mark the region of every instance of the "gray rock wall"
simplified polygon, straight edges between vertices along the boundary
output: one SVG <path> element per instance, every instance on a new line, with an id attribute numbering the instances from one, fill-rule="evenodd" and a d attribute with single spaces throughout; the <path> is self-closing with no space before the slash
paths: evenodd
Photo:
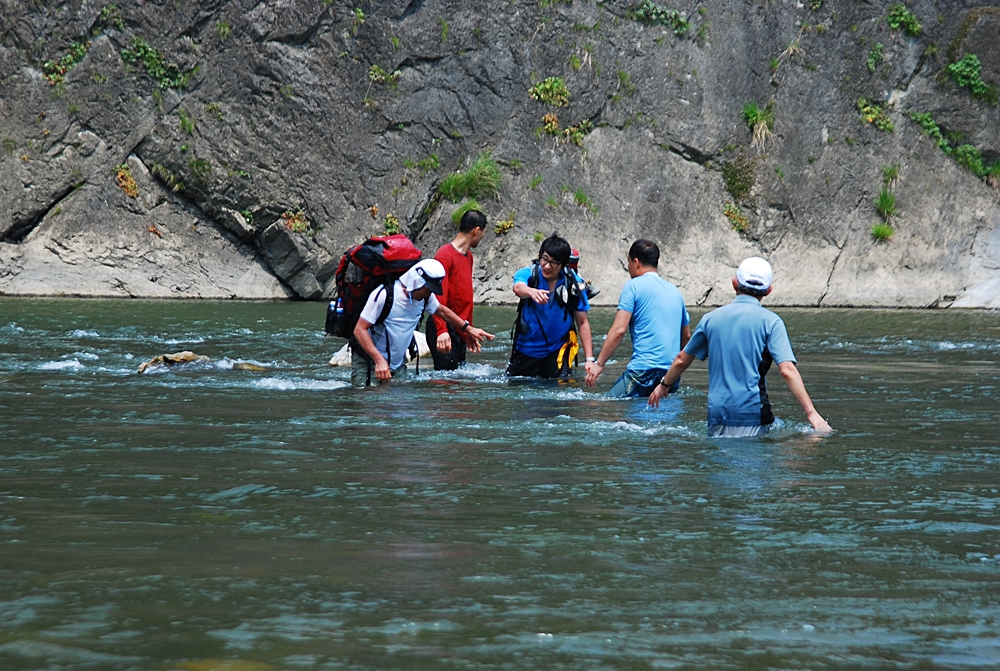
<path id="1" fill-rule="evenodd" d="M 429 254 L 453 236 L 452 203 L 437 194 L 442 180 L 488 150 L 504 174 L 499 197 L 479 201 L 492 223 L 515 216 L 511 231 L 489 235 L 477 251 L 476 288 L 480 301 L 510 302 L 510 275 L 536 254 L 539 238 L 557 229 L 582 251 L 581 272 L 603 290 L 597 303 L 614 304 L 625 279 L 624 256 L 633 239 L 652 238 L 663 250 L 661 274 L 678 284 L 690 304 L 717 305 L 730 300 L 733 268 L 745 255 L 760 254 L 772 260 L 777 278 L 771 305 L 1000 307 L 1000 197 L 995 188 L 941 150 L 909 115 L 929 111 L 953 147 L 971 143 L 987 166 L 1000 161 L 1000 116 L 996 105 L 976 99 L 948 79 L 944 68 L 969 52 L 979 55 L 986 84 L 1000 84 L 1000 10 L 985 3 L 921 0 L 907 5 L 923 27 L 918 38 L 889 28 L 889 2 L 762 2 L 661 3 L 686 12 L 690 27 L 684 35 L 635 20 L 638 2 L 393 0 L 352 3 L 316 0 L 220 0 L 107 4 L 0 1 L 0 290 L 2 294 L 230 298 L 329 298 L 336 263 L 345 248 L 384 229 L 387 213 Z M 883 183 L 883 167 L 899 164 L 893 238 L 876 243 L 871 227 L 882 220 L 872 203 Z M 774 106 L 772 138 L 756 148 L 740 112 L 750 101 Z M 550 76 L 563 77 L 570 93 L 569 106 L 552 108 L 528 97 L 529 86 Z M 858 97 L 887 102 L 894 132 L 882 132 L 860 118 Z M 752 166 L 752 188 L 737 198 L 727 189 L 723 168 L 739 161 Z M 555 113 L 561 130 L 586 120 L 596 128 L 578 144 L 542 130 L 546 113 Z M 56 61 L 87 39 L 86 54 L 54 85 L 46 78 L 45 61 Z M 159 73 L 126 56 L 139 38 L 163 56 Z M 739 207 L 748 225 L 739 233 L 723 213 L 727 203 Z M 118 184 L 123 164 L 139 189 L 133 198 Z M 154 78 L 186 73 L 186 86 Z M 883 60 L 867 63 L 879 43 Z M 372 81 L 372 65 L 388 76 Z"/>

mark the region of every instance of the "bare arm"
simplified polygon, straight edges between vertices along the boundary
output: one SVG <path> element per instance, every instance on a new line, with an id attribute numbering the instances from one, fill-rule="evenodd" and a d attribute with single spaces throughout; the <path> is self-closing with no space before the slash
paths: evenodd
<path id="1" fill-rule="evenodd" d="M 585 357 L 589 358 L 593 356 L 591 327 L 589 323 L 588 313 L 584 311 L 578 311 L 574 313 L 577 325 L 577 328 L 581 345 L 584 350 Z"/>
<path id="2" fill-rule="evenodd" d="M 391 372 L 388 363 L 375 346 L 371 336 L 370 330 L 373 324 L 360 317 L 354 331 L 354 338 L 371 359 L 375 365 L 375 369 L 376 379 L 381 381 L 391 379 Z"/>
<path id="3" fill-rule="evenodd" d="M 778 364 L 779 369 L 784 381 L 793 395 L 800 404 L 814 430 L 825 433 L 833 430 L 826 421 L 816 410 L 807 392 L 799 372 L 793 362 L 788 361 Z"/>
<path id="4" fill-rule="evenodd" d="M 668 388 L 681 377 L 683 373 L 695 360 L 694 356 L 682 350 L 675 358 L 670 368 L 664 377 L 649 396 L 648 404 L 653 407 L 658 407 L 660 399 L 668 395 Z"/>
<path id="5" fill-rule="evenodd" d="M 680 340 L 680 348 L 682 351 L 690 339 L 691 335 L 690 327 L 689 325 L 685 325 L 681 327 Z"/>
<path id="6" fill-rule="evenodd" d="M 602 374 L 604 367 L 619 346 L 630 324 L 632 313 L 624 310 L 618 310 L 613 323 L 607 335 L 601 350 L 592 366 L 587 369 L 586 386 L 594 386 L 598 377 Z"/>

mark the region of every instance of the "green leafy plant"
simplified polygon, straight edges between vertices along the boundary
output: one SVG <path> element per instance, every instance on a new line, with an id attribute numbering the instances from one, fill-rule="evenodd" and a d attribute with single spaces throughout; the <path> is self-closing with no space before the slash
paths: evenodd
<path id="1" fill-rule="evenodd" d="M 887 17 L 887 24 L 894 30 L 902 30 L 911 36 L 916 37 L 921 36 L 922 28 L 914 15 L 901 2 L 890 5 Z"/>
<path id="2" fill-rule="evenodd" d="M 707 21 L 702 21 L 697 32 L 696 41 L 700 46 L 704 46 L 708 40 L 710 32 L 711 23 Z"/>
<path id="3" fill-rule="evenodd" d="M 249 226 L 253 226 L 254 222 L 254 216 L 252 210 L 247 208 L 239 212 Z"/>
<path id="4" fill-rule="evenodd" d="M 944 138 L 942 132 L 930 113 L 913 113 L 909 117 L 920 126 L 923 133 L 932 139 L 938 147 L 947 154 L 951 154 L 953 151 L 947 139 Z"/>
<path id="5" fill-rule="evenodd" d="M 563 79 L 559 77 L 550 77 L 531 87 L 528 91 L 528 96 L 532 99 L 553 107 L 563 107 L 568 105 L 570 94 Z"/>
<path id="6" fill-rule="evenodd" d="M 749 228 L 749 220 L 738 206 L 732 203 L 725 203 L 723 213 L 729 220 L 733 229 L 741 234 Z"/>
<path id="7" fill-rule="evenodd" d="M 205 110 L 211 113 L 215 116 L 217 121 L 222 121 L 224 117 L 221 106 L 218 102 L 213 102 L 205 105 Z"/>
<path id="8" fill-rule="evenodd" d="M 372 83 L 385 84 L 395 87 L 401 74 L 402 73 L 398 70 L 391 73 L 386 72 L 382 67 L 376 64 L 372 64 L 369 70 L 369 78 Z"/>
<path id="9" fill-rule="evenodd" d="M 495 234 L 500 235 L 505 234 L 514 228 L 515 222 L 515 213 L 511 212 L 508 217 L 497 222 L 494 228 Z"/>
<path id="10" fill-rule="evenodd" d="M 164 166 L 158 163 L 153 166 L 151 171 L 153 175 L 159 178 L 174 192 L 178 192 L 184 189 L 184 184 L 177 176 Z"/>
<path id="11" fill-rule="evenodd" d="M 771 137 L 775 119 L 774 103 L 770 100 L 763 109 L 755 102 L 750 102 L 744 105 L 742 112 L 742 116 L 748 127 L 752 132 L 751 146 L 761 148 Z"/>
<path id="12" fill-rule="evenodd" d="M 308 233 L 310 229 L 311 225 L 302 207 L 298 206 L 284 211 L 280 217 L 286 229 L 293 232 L 302 233 Z"/>
<path id="13" fill-rule="evenodd" d="M 743 153 L 733 161 L 723 166 L 722 171 L 723 178 L 726 189 L 738 202 L 751 192 L 754 182 L 755 163 L 763 157 L 750 158 Z"/>
<path id="14" fill-rule="evenodd" d="M 870 233 L 875 242 L 882 243 L 889 241 L 894 233 L 893 227 L 887 223 L 875 223 L 870 230 Z"/>
<path id="15" fill-rule="evenodd" d="M 189 168 L 196 181 L 202 184 L 206 183 L 211 173 L 212 169 L 211 163 L 206 160 L 198 158 L 191 158 L 189 161 Z"/>
<path id="16" fill-rule="evenodd" d="M 775 172 L 780 181 L 784 181 L 785 177 L 785 174 L 781 166 L 775 166 Z"/>
<path id="17" fill-rule="evenodd" d="M 887 189 L 892 190 L 894 189 L 899 178 L 900 168 L 899 164 L 897 163 L 882 167 L 883 184 Z"/>
<path id="18" fill-rule="evenodd" d="M 543 241 L 545 238 L 544 234 L 539 231 L 537 231 L 533 234 L 532 238 L 535 243 L 539 243 Z"/>
<path id="19" fill-rule="evenodd" d="M 425 174 L 432 170 L 437 170 L 440 164 L 439 157 L 435 154 L 431 153 L 429 156 L 416 162 L 416 168 L 420 170 L 421 174 Z"/>
<path id="20" fill-rule="evenodd" d="M 390 42 L 394 50 L 399 51 L 401 43 L 399 37 L 393 34 L 390 38 Z"/>
<path id="21" fill-rule="evenodd" d="M 194 121 L 191 118 L 182 108 L 178 111 L 180 129 L 184 132 L 190 135 L 193 135 L 195 127 Z"/>
<path id="22" fill-rule="evenodd" d="M 541 174 L 536 174 L 538 175 L 533 176 L 529 182 L 529 188 L 533 190 L 539 186 L 543 182 L 544 178 Z M 7 153 L 12 153 L 13 149 L 12 149 Z"/>
<path id="23" fill-rule="evenodd" d="M 894 125 L 888 115 L 884 106 L 868 99 L 862 95 L 857 102 L 857 106 L 861 114 L 862 120 L 873 125 L 879 130 L 883 132 L 894 132 Z"/>
<path id="24" fill-rule="evenodd" d="M 868 51 L 867 62 L 867 66 L 871 74 L 874 73 L 879 65 L 883 62 L 883 43 L 877 43 Z"/>
<path id="25" fill-rule="evenodd" d="M 554 113 L 548 113 L 543 116 L 543 123 L 542 130 L 547 133 L 553 135 L 558 135 L 560 131 L 558 116 Z"/>
<path id="26" fill-rule="evenodd" d="M 138 197 L 138 186 L 130 171 L 129 167 L 127 163 L 123 163 L 115 168 L 115 177 L 117 184 L 125 194 L 132 198 Z"/>
<path id="27" fill-rule="evenodd" d="M 584 189 L 582 187 L 575 189 L 573 193 L 575 202 L 581 207 L 586 209 L 596 216 L 600 212 L 598 208 L 594 206 L 591 199 Z"/>
<path id="28" fill-rule="evenodd" d="M 398 218 L 395 214 L 389 213 L 385 215 L 383 230 L 386 235 L 394 235 L 400 233 L 402 229 Z"/>
<path id="29" fill-rule="evenodd" d="M 947 66 L 946 70 L 951 79 L 960 87 L 968 87 L 974 97 L 993 105 L 997 104 L 1000 91 L 997 86 L 988 84 L 981 79 L 981 64 L 977 54 L 969 53 L 959 60 Z"/>
<path id="30" fill-rule="evenodd" d="M 954 148 L 954 158 L 960 164 L 978 177 L 982 177 L 986 174 L 986 170 L 980 150 L 973 145 L 969 144 L 963 144 Z"/>
<path id="31" fill-rule="evenodd" d="M 686 18 L 686 14 L 677 10 L 668 8 L 648 0 L 644 0 L 633 13 L 635 20 L 651 25 L 662 25 L 668 27 L 679 37 L 684 35 L 689 29 L 691 24 Z"/>
<path id="32" fill-rule="evenodd" d="M 99 18 L 99 22 L 103 25 L 113 27 L 119 31 L 123 31 L 125 27 L 122 14 L 116 4 L 110 4 L 102 8 Z"/>
<path id="33" fill-rule="evenodd" d="M 873 201 L 875 207 L 878 212 L 888 223 L 896 214 L 895 196 L 887 187 L 883 186 L 880 190 L 877 197 Z"/>
<path id="34" fill-rule="evenodd" d="M 67 72 L 84 58 L 90 45 L 89 40 L 81 43 L 76 42 L 72 43 L 67 53 L 60 59 L 56 61 L 46 61 L 43 65 L 42 69 L 44 78 L 53 86 L 63 82 Z"/>
<path id="35" fill-rule="evenodd" d="M 439 17 L 439 23 L 441 27 L 440 36 L 442 44 L 447 41 L 449 30 L 449 26 L 444 18 Z"/>
<path id="36" fill-rule="evenodd" d="M 594 130 L 593 122 L 587 120 L 583 120 L 574 126 L 564 129 L 562 133 L 566 140 L 575 144 L 580 147 L 583 147 L 583 139 Z"/>
<path id="37" fill-rule="evenodd" d="M 225 42 L 231 32 L 231 25 L 224 21 L 218 21 L 216 24 L 216 29 L 219 37 L 221 41 Z"/>
<path id="38" fill-rule="evenodd" d="M 555 209 L 559 209 L 559 201 L 553 196 L 551 196 L 546 199 L 546 203 L 550 208 Z"/>
<path id="39" fill-rule="evenodd" d="M 4 151 L 9 155 L 13 155 L 17 145 L 16 141 L 11 138 L 7 137 L 3 139 L 2 143 Z"/>
<path id="40" fill-rule="evenodd" d="M 636 86 L 632 83 L 631 76 L 626 70 L 617 70 L 618 88 L 623 89 L 627 95 L 632 95 L 636 90 Z"/>
<path id="41" fill-rule="evenodd" d="M 824 0 L 809 0 L 809 6 L 812 11 L 817 11 L 824 5 Z"/>
<path id="42" fill-rule="evenodd" d="M 352 27 L 350 32 L 352 36 L 356 36 L 360 27 L 365 23 L 365 13 L 358 7 L 353 9 Z"/>
<path id="43" fill-rule="evenodd" d="M 132 40 L 129 47 L 122 49 L 121 54 L 122 60 L 131 65 L 142 64 L 148 75 L 163 89 L 173 88 L 178 89 L 186 88 L 190 77 L 193 71 L 183 72 L 175 65 L 168 62 L 160 52 L 153 48 L 141 37 L 137 37 Z"/>
<path id="44" fill-rule="evenodd" d="M 450 175 L 441 182 L 438 190 L 443 196 L 456 203 L 464 197 L 473 198 L 481 198 L 498 197 L 502 176 L 498 165 L 488 151 L 477 156 L 470 166 L 468 170 Z"/>

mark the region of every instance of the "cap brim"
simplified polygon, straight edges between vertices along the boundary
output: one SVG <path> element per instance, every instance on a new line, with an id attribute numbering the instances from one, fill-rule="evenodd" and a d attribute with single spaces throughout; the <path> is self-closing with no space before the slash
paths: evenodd
<path id="1" fill-rule="evenodd" d="M 443 294 L 442 282 L 442 278 L 435 278 L 424 276 L 423 277 L 425 284 L 434 294 L 439 295 Z"/>

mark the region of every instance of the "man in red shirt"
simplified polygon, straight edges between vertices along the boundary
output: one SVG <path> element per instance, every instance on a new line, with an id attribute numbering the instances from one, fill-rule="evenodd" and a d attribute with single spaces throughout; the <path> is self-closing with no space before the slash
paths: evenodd
<path id="1" fill-rule="evenodd" d="M 473 319 L 473 296 L 472 273 L 474 262 L 471 249 L 477 247 L 485 235 L 487 224 L 486 216 L 478 210 L 469 210 L 462 217 L 457 235 L 451 242 L 442 246 L 434 256 L 445 268 L 446 276 L 439 302 L 454 311 L 465 323 L 464 329 L 457 329 L 436 316 L 427 321 L 427 341 L 434 363 L 435 370 L 454 370 L 465 361 L 467 348 L 478 353 L 479 347 L 476 342 L 464 337 Z"/>

